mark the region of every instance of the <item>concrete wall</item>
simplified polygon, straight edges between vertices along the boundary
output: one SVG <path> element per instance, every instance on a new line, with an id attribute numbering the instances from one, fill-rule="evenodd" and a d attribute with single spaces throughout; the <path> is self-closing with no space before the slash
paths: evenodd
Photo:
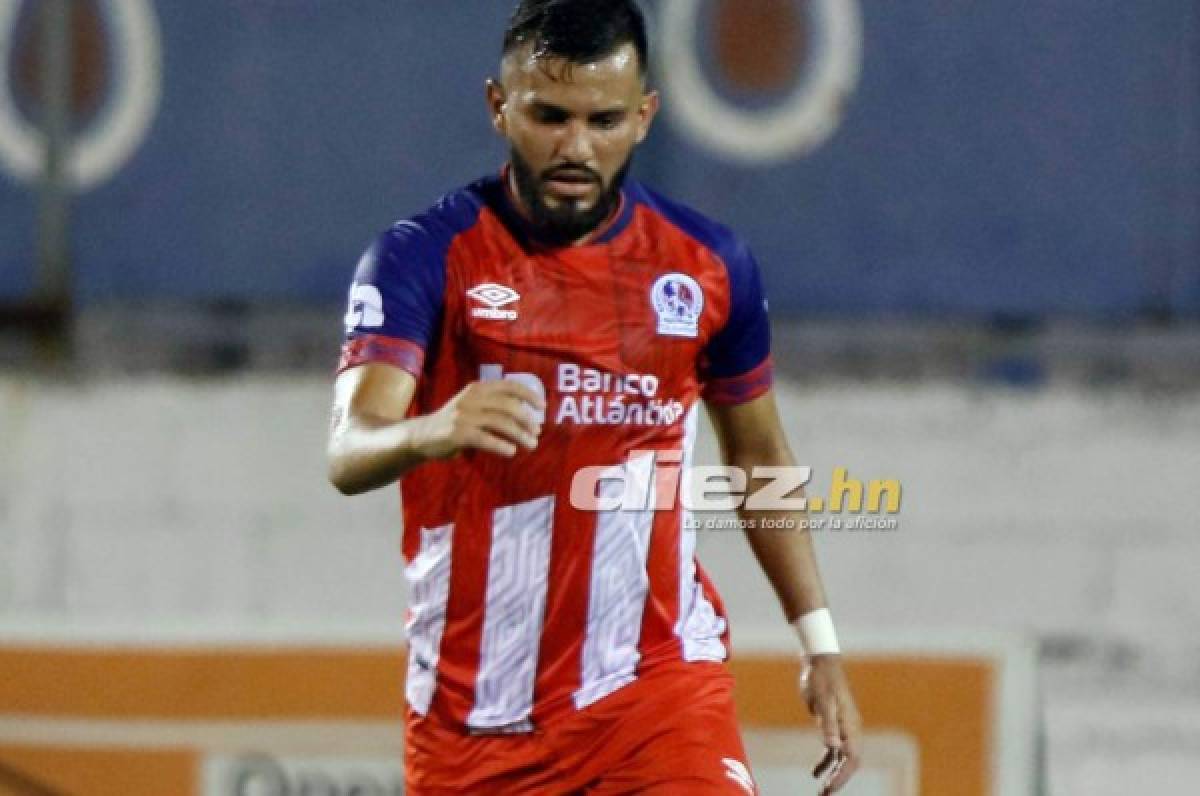
<path id="1" fill-rule="evenodd" d="M 1195 587 L 1200 509 L 1200 402 L 1194 398 L 1052 390 L 1033 393 L 976 392 L 966 388 L 826 385 L 807 389 L 784 386 L 782 408 L 797 457 L 814 468 L 814 493 L 823 493 L 835 465 L 862 479 L 899 478 L 905 490 L 898 531 L 822 533 L 817 537 L 828 590 L 845 635 L 880 627 L 912 631 L 952 627 L 1032 631 L 1044 639 L 1043 676 L 1055 794 L 1117 792 L 1123 771 L 1196 772 L 1193 729 L 1200 724 L 1199 591 Z M 324 481 L 323 446 L 330 389 L 324 379 L 304 377 L 193 383 L 163 379 L 75 384 L 0 380 L 0 624 L 109 623 L 364 626 L 402 630 L 403 590 L 398 547 L 398 503 L 393 489 L 358 499 L 341 498 Z M 703 534 L 699 551 L 730 606 L 735 638 L 786 638 L 775 602 L 737 532 Z M 1127 747 L 1118 766 L 1091 741 L 1099 730 L 1118 748 L 1125 735 L 1163 732 L 1165 747 Z M 702 459 L 715 456 L 711 436 L 704 436 Z"/>

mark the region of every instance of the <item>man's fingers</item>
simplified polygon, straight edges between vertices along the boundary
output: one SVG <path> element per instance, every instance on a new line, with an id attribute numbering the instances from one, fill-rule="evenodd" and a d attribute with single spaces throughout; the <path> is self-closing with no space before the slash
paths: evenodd
<path id="1" fill-rule="evenodd" d="M 841 748 L 842 744 L 842 734 L 838 717 L 838 712 L 836 702 L 832 695 L 822 695 L 817 697 L 816 703 L 818 724 L 822 732 L 825 746 L 833 751 Z"/>
<path id="2" fill-rule="evenodd" d="M 496 392 L 512 396 L 540 411 L 545 409 L 545 401 L 543 397 L 526 385 L 514 379 L 502 379 L 502 380 L 482 382 Z"/>
<path id="3" fill-rule="evenodd" d="M 822 775 L 834 765 L 839 756 L 838 751 L 833 749 L 827 749 L 824 756 L 813 769 L 812 776 L 819 779 Z"/>
<path id="4" fill-rule="evenodd" d="M 825 789 L 826 793 L 831 794 L 835 793 L 841 789 L 858 770 L 859 764 L 856 760 L 852 762 L 849 758 L 843 758 L 843 762 L 831 773 L 831 777 Z"/>
<path id="5" fill-rule="evenodd" d="M 840 787 L 840 785 L 835 785 L 834 781 L 842 769 L 845 762 L 845 758 L 839 751 L 835 762 L 830 769 L 826 778 L 825 783 L 821 788 L 819 792 L 820 796 L 828 796 Z"/>
<path id="6" fill-rule="evenodd" d="M 831 769 L 829 778 L 824 792 L 828 794 L 835 793 L 843 787 L 860 767 L 860 756 L 855 741 L 848 737 L 845 741 L 839 762 Z"/>
<path id="7" fill-rule="evenodd" d="M 846 784 L 860 767 L 860 733 L 861 721 L 836 659 L 824 662 L 820 655 L 813 660 L 809 676 L 800 680 L 802 692 L 822 734 L 822 741 L 826 749 L 825 754 L 813 770 L 813 776 L 821 782 L 819 789 L 820 796 L 831 796 Z"/>
<path id="8" fill-rule="evenodd" d="M 514 394 L 498 392 L 487 396 L 474 407 L 474 411 L 495 412 L 506 414 L 512 418 L 532 434 L 540 433 L 538 409 L 523 399 Z"/>
<path id="9" fill-rule="evenodd" d="M 479 426 L 492 434 L 497 435 L 530 450 L 536 448 L 538 430 L 536 425 L 531 428 L 522 423 L 511 415 L 500 411 L 486 411 L 479 417 Z"/>
<path id="10" fill-rule="evenodd" d="M 822 732 L 826 753 L 822 759 L 813 770 L 813 776 L 818 779 L 830 772 L 836 770 L 842 763 L 842 741 L 837 714 L 836 702 L 831 695 L 825 694 L 814 695 L 811 706 L 816 714 L 818 725 Z"/>
<path id="11" fill-rule="evenodd" d="M 492 453 L 503 457 L 510 458 L 516 454 L 518 448 L 516 444 L 504 438 L 491 433 L 483 428 L 478 428 L 471 433 L 466 441 L 468 447 Z"/>
<path id="12" fill-rule="evenodd" d="M 526 411 L 526 407 L 515 402 L 510 405 L 495 407 L 488 407 L 484 409 L 485 418 L 489 421 L 502 418 L 505 427 L 514 427 L 519 431 L 525 433 L 536 442 L 541 434 L 541 425 Z"/>

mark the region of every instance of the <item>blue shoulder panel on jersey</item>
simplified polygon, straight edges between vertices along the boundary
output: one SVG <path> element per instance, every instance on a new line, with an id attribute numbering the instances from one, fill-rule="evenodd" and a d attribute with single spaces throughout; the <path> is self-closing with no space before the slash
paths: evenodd
<path id="1" fill-rule="evenodd" d="M 730 287 L 730 315 L 724 327 L 710 340 L 705 352 L 704 377 L 712 379 L 724 379 L 748 374 L 763 364 L 770 356 L 770 333 L 765 299 L 758 265 L 748 247 L 733 231 L 692 209 L 631 180 L 629 184 L 629 195 L 715 253 L 726 268 Z"/>
<path id="2" fill-rule="evenodd" d="M 346 324 L 346 339 L 350 341 L 366 335 L 379 335 L 407 340 L 425 349 L 435 341 L 444 299 L 447 254 L 454 239 L 475 224 L 483 206 L 480 194 L 481 181 L 446 195 L 427 211 L 408 220 L 398 222 L 380 235 L 360 260 L 351 289 Z"/>

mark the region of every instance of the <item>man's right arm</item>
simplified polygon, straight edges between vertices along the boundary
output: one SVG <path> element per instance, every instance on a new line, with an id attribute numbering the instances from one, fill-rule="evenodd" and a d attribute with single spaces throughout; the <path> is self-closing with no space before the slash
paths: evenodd
<path id="1" fill-rule="evenodd" d="M 390 484 L 424 461 L 451 457 L 466 449 L 476 449 L 507 457 L 514 456 L 520 447 L 534 449 L 541 429 L 529 408 L 544 409 L 541 397 L 517 382 L 506 380 L 470 383 L 441 408 L 427 415 L 407 416 L 416 388 L 416 378 L 404 369 L 383 363 L 370 362 L 344 370 L 335 381 L 333 411 L 327 450 L 330 482 L 345 495 L 356 495 Z"/>

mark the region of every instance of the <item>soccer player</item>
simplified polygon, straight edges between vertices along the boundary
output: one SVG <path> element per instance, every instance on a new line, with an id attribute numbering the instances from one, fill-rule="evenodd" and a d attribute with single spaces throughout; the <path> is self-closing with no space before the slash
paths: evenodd
<path id="1" fill-rule="evenodd" d="M 505 35 L 500 73 L 485 89 L 491 123 L 511 148 L 504 170 L 445 196 L 430 210 L 385 230 L 361 259 L 352 285 L 329 444 L 330 480 L 348 495 L 400 481 L 404 518 L 403 547 L 409 584 L 406 779 L 412 794 L 633 794 L 707 796 L 757 793 L 734 718 L 727 627 L 721 600 L 694 556 L 695 535 L 668 474 L 688 467 L 702 401 L 716 429 L 726 462 L 745 469 L 794 465 L 774 400 L 766 305 L 755 260 L 732 231 L 626 177 L 634 148 L 645 138 L 660 102 L 646 84 L 647 42 L 643 18 L 632 0 L 523 0 Z M 824 794 L 838 790 L 858 767 L 860 720 L 843 671 L 808 533 L 764 529 L 760 520 L 787 514 L 743 511 L 749 543 L 805 646 L 803 693 L 822 730 L 827 751 L 815 770 Z"/>

